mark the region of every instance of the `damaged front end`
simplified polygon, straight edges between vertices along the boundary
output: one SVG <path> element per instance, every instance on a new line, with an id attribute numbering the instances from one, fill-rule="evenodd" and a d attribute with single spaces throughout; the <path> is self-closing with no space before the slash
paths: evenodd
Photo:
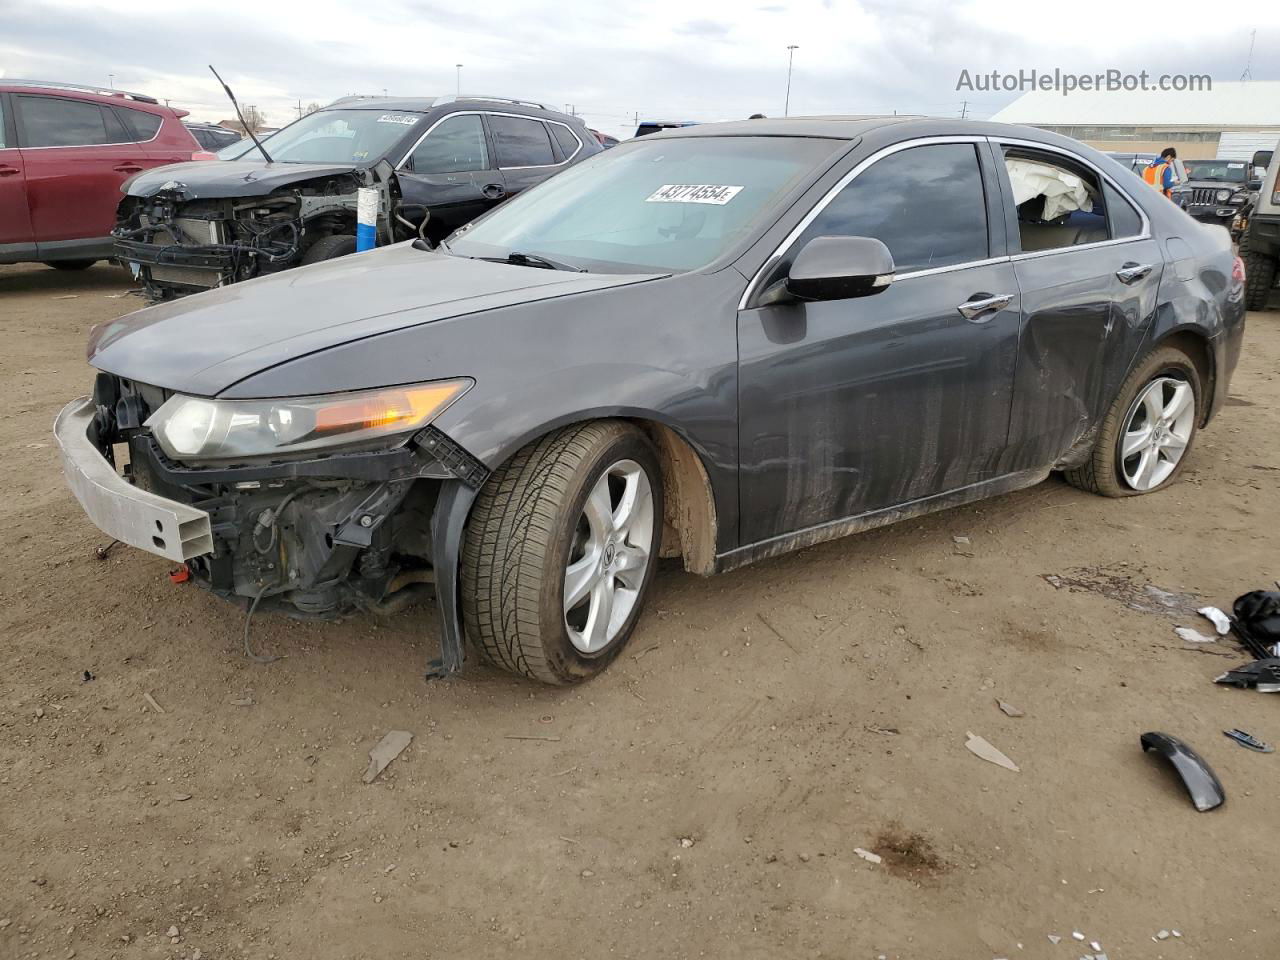
<path id="1" fill-rule="evenodd" d="M 459 522 L 488 473 L 485 467 L 428 422 L 436 412 L 416 403 L 412 391 L 399 413 L 389 391 L 370 392 L 376 404 L 360 393 L 327 399 L 311 421 L 302 423 L 297 403 L 288 403 L 263 420 L 265 429 L 300 438 L 295 452 L 256 458 L 228 456 L 215 461 L 180 462 L 170 455 L 174 443 L 203 444 L 224 428 L 188 412 L 179 423 L 156 415 L 176 403 L 215 405 L 103 373 L 97 376 L 94 397 L 74 401 L 60 413 L 55 429 L 68 481 L 90 517 L 115 539 L 183 563 L 194 581 L 238 604 L 310 619 L 333 619 L 359 612 L 394 613 L 434 587 L 440 591 L 443 660 L 446 673 L 462 666 L 461 629 L 457 622 L 456 595 Z M 427 423 L 406 434 L 380 435 L 371 418 L 391 419 L 401 413 Z M 471 385 L 467 380 L 419 390 L 418 399 L 437 396 L 451 402 Z M 333 422 L 354 441 L 331 450 L 312 439 Z M 229 416 L 242 421 L 249 415 L 237 408 Z"/>
<path id="2" fill-rule="evenodd" d="M 327 237 L 349 237 L 354 250 L 359 187 L 376 187 L 379 196 L 377 232 L 380 244 L 397 239 L 388 211 L 398 210 L 399 185 L 388 164 L 371 168 L 283 171 L 270 176 L 253 175 L 261 167 L 251 166 L 249 175 L 230 181 L 224 176 L 209 184 L 183 182 L 180 168 L 161 182 L 154 176 L 128 184 L 113 234 L 117 259 L 129 267 L 151 300 L 163 300 L 300 266 L 316 242 Z"/>

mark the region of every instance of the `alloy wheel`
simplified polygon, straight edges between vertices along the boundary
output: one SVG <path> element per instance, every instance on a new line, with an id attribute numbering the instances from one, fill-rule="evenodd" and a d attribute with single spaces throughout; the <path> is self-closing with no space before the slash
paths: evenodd
<path id="1" fill-rule="evenodd" d="M 633 612 L 650 564 L 654 535 L 654 500 L 650 480 L 643 467 L 631 459 L 620 460 L 603 472 L 590 491 L 576 527 L 565 572 L 563 595 L 565 624 L 571 644 L 582 653 L 598 653 L 616 638 Z"/>
<path id="2" fill-rule="evenodd" d="M 1124 431 L 1119 440 L 1121 472 L 1127 485 L 1140 492 L 1152 490 L 1164 483 L 1172 474 L 1185 453 L 1195 426 L 1196 405 L 1192 386 L 1185 380 L 1164 376 L 1152 380 L 1137 396 L 1126 418 Z"/>

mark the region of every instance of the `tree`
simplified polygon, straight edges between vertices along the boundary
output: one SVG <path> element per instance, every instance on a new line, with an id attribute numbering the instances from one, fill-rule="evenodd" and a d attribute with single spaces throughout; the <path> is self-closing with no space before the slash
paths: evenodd
<path id="1" fill-rule="evenodd" d="M 321 105 L 316 102 L 310 102 L 305 109 L 305 114 L 308 115 L 317 112 L 321 109 Z"/>

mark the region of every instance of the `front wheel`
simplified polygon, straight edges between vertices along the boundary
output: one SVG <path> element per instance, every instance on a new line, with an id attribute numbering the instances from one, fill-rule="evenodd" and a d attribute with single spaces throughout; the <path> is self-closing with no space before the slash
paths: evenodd
<path id="1" fill-rule="evenodd" d="M 1172 347 L 1161 347 L 1150 353 L 1126 379 L 1103 422 L 1091 457 L 1082 467 L 1063 473 L 1068 482 L 1080 488 L 1109 497 L 1137 496 L 1170 486 L 1182 469 L 1199 425 L 1203 388 L 1197 367 L 1184 352 Z"/>
<path id="2" fill-rule="evenodd" d="M 356 239 L 353 235 L 335 234 L 322 237 L 314 242 L 304 253 L 300 259 L 299 265 L 304 266 L 348 255 L 356 252 Z"/>
<path id="3" fill-rule="evenodd" d="M 487 661 L 529 678 L 560 685 L 578 683 L 599 673 L 619 654 L 636 626 L 659 552 L 663 512 L 662 475 L 653 446 L 641 430 L 620 421 L 599 421 L 565 429 L 532 442 L 496 471 L 479 494 L 465 533 L 462 556 L 461 597 L 465 629 Z"/>

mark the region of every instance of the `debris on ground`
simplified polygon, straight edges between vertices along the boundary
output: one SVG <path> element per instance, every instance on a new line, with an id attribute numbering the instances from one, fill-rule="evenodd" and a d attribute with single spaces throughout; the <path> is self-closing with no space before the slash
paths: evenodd
<path id="1" fill-rule="evenodd" d="M 1230 618 L 1222 611 L 1216 607 L 1208 606 L 1199 609 L 1197 612 L 1208 619 L 1213 623 L 1218 634 L 1225 636 L 1230 632 L 1231 626 Z"/>
<path id="2" fill-rule="evenodd" d="M 173 800 L 179 802 L 184 802 L 192 798 L 192 794 L 188 793 L 175 793 L 171 796 Z"/>
<path id="3" fill-rule="evenodd" d="M 150 692 L 144 692 L 143 697 L 149 706 L 158 714 L 164 714 L 165 710 L 161 707 Z"/>
<path id="4" fill-rule="evenodd" d="M 1198 753 L 1182 740 L 1162 732 L 1150 731 L 1140 735 L 1140 744 L 1144 752 L 1153 751 L 1171 765 L 1183 784 L 1193 804 L 1199 812 L 1206 812 L 1218 808 L 1225 802 L 1225 795 L 1221 783 L 1214 772 Z"/>
<path id="5" fill-rule="evenodd" d="M 362 778 L 363 782 L 367 784 L 372 783 L 400 754 L 409 745 L 413 738 L 413 734 L 407 731 L 393 730 L 388 732 L 369 754 L 370 762 Z"/>
<path id="6" fill-rule="evenodd" d="M 1174 633 L 1186 642 L 1195 643 L 1217 643 L 1217 637 L 1203 634 L 1193 628 L 1180 626 L 1175 628 Z"/>
<path id="7" fill-rule="evenodd" d="M 1156 935 L 1151 938 L 1156 941 L 1168 939 L 1172 933 L 1168 930 L 1162 928 Z"/>
<path id="8" fill-rule="evenodd" d="M 1253 688 L 1262 693 L 1280 693 L 1280 658 L 1272 657 L 1251 662 L 1227 671 L 1214 679 L 1215 683 L 1234 686 L 1244 689 Z"/>
<path id="9" fill-rule="evenodd" d="M 695 843 L 694 838 L 687 836 L 679 838 L 679 843 L 680 847 L 687 849 L 692 847 Z"/>
<path id="10" fill-rule="evenodd" d="M 1015 772 L 1020 772 L 1019 767 L 1009 758 L 984 738 L 968 731 L 965 746 L 974 754 L 982 759 Z"/>
<path id="11" fill-rule="evenodd" d="M 873 864 L 878 864 L 882 863 L 882 857 L 875 853 L 859 847 L 854 849 L 854 853 L 861 858 Z"/>
<path id="12" fill-rule="evenodd" d="M 1235 729 L 1224 731 L 1224 735 L 1238 743 L 1242 746 L 1255 751 L 1265 753 L 1270 753 L 1274 752 L 1274 748 L 1270 745 L 1259 740 L 1252 735 L 1242 730 L 1235 728 Z"/>
<path id="13" fill-rule="evenodd" d="M 250 697 L 240 698 L 231 700 L 230 704 L 234 706 L 247 707 L 254 705 L 254 700 Z"/>
<path id="14" fill-rule="evenodd" d="M 82 676 L 82 682 L 89 682 L 95 679 L 95 675 L 89 670 L 84 670 Z"/>
<path id="15" fill-rule="evenodd" d="M 1082 932 L 1078 931 L 1073 931 L 1072 935 L 1073 939 L 1081 942 L 1085 940 L 1085 936 Z"/>
<path id="16" fill-rule="evenodd" d="M 1023 711 L 1008 703 L 996 698 L 996 703 L 1001 711 L 1010 717 L 1017 718 L 1025 716 Z"/>
<path id="17" fill-rule="evenodd" d="M 1052 943 L 1050 944 L 1056 945 L 1061 942 L 1062 937 L 1058 935 L 1052 934 L 1048 934 L 1047 939 Z"/>

